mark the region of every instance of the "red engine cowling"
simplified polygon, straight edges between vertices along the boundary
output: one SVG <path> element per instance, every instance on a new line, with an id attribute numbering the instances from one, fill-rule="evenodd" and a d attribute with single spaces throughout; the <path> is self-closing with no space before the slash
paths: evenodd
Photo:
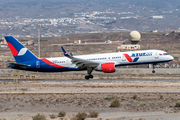
<path id="1" fill-rule="evenodd" d="M 111 73 L 115 72 L 115 63 L 111 62 L 107 63 L 105 63 L 101 64 L 102 70 L 103 72 L 107 73 Z"/>

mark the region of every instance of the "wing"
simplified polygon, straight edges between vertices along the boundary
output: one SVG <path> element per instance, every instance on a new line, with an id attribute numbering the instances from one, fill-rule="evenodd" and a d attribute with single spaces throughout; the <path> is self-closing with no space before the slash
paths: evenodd
<path id="1" fill-rule="evenodd" d="M 73 56 L 72 52 L 71 55 L 71 56 L 67 53 L 63 47 L 61 46 L 63 52 L 65 56 L 69 58 L 70 60 L 71 58 L 71 62 L 74 64 L 76 64 L 76 66 L 80 69 L 82 69 L 88 67 L 94 68 L 98 66 L 100 63 L 98 62 L 91 61 L 79 58 Z"/>

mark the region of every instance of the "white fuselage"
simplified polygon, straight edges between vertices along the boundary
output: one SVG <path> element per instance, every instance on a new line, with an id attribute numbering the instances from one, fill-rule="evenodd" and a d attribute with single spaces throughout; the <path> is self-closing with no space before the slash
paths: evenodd
<path id="1" fill-rule="evenodd" d="M 174 58 L 170 55 L 163 51 L 159 50 L 143 50 L 139 51 L 135 51 L 121 52 L 111 53 L 97 54 L 83 55 L 75 56 L 73 57 L 80 58 L 86 60 L 93 61 L 101 63 L 114 62 L 115 64 L 115 66 L 129 65 L 140 64 L 145 64 L 158 63 L 172 61 Z M 55 58 L 45 58 L 48 60 L 58 65 L 69 67 L 75 67 L 77 66 L 70 61 L 72 60 L 66 57 L 57 57 Z"/>

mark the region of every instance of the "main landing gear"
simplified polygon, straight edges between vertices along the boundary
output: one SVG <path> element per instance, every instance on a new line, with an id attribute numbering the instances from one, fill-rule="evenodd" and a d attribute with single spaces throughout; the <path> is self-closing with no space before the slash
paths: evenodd
<path id="1" fill-rule="evenodd" d="M 92 74 L 91 76 L 91 74 L 93 70 L 93 68 L 89 67 L 87 67 L 87 74 L 89 74 L 84 77 L 86 78 L 84 79 L 89 80 L 90 77 L 92 80 L 93 76 Z"/>
<path id="2" fill-rule="evenodd" d="M 93 76 L 94 75 L 86 75 L 85 78 L 87 80 L 89 80 L 90 77 L 92 80 Z"/>

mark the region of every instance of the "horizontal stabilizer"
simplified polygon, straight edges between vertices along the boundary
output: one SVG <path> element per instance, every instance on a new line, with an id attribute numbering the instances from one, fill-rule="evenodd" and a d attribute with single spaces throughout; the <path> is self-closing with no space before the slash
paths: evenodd
<path id="1" fill-rule="evenodd" d="M 10 63 L 8 64 L 13 65 L 21 67 L 30 67 L 31 65 L 22 64 L 14 63 Z"/>

